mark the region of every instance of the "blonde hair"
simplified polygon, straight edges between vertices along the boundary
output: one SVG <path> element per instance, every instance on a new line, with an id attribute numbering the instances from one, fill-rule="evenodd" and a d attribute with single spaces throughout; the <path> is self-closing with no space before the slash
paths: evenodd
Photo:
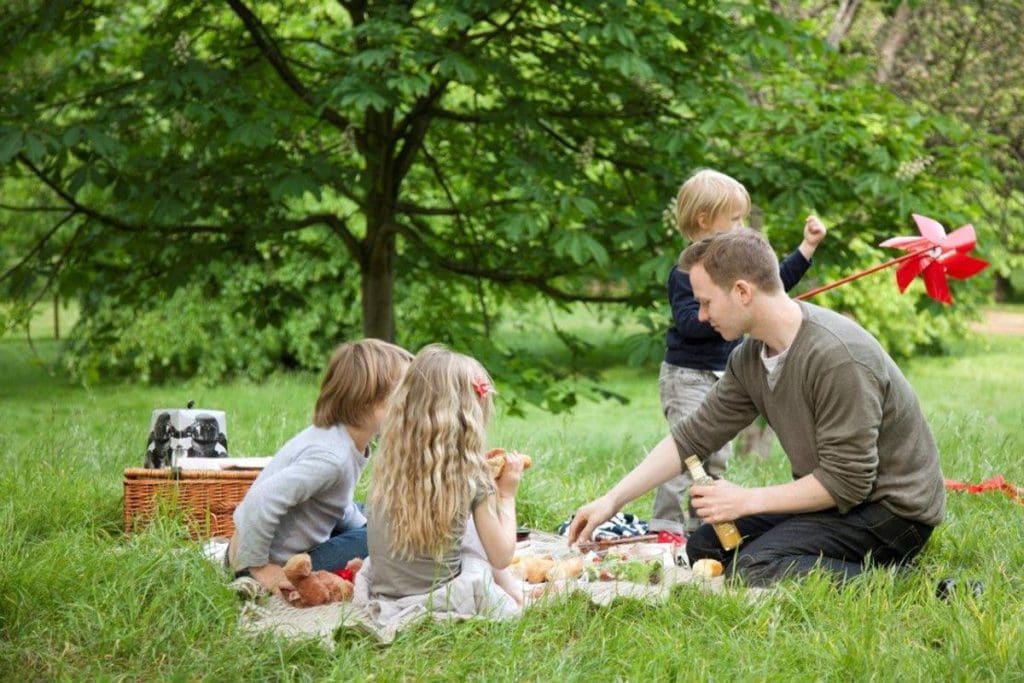
<path id="1" fill-rule="evenodd" d="M 740 279 L 750 282 L 766 293 L 777 293 L 783 290 L 777 257 L 767 240 L 758 232 L 747 230 L 720 233 L 690 245 L 680 255 L 677 266 L 684 272 L 688 272 L 698 263 L 704 268 L 712 282 L 721 289 L 727 291 Z"/>
<path id="2" fill-rule="evenodd" d="M 689 177 L 681 186 L 675 199 L 675 211 L 676 227 L 682 235 L 691 240 L 695 239 L 702 231 L 699 219 L 703 213 L 707 220 L 713 220 L 732 207 L 739 206 L 744 216 L 749 214 L 751 207 L 749 193 L 741 183 L 728 175 L 709 169 L 701 169 Z"/>
<path id="3" fill-rule="evenodd" d="M 365 339 L 339 345 L 332 354 L 325 373 L 314 409 L 313 424 L 318 427 L 325 428 L 340 424 L 363 428 L 376 408 L 388 399 L 413 357 L 411 353 L 393 344 L 376 339 Z"/>
<path id="4" fill-rule="evenodd" d="M 374 475 L 370 493 L 370 504 L 388 520 L 392 552 L 405 559 L 424 554 L 439 559 L 460 541 L 454 530 L 465 526 L 472 502 L 481 492 L 493 492 L 494 486 L 484 463 L 486 428 L 493 408 L 491 379 L 479 362 L 438 345 L 429 345 L 417 354 L 393 397 L 390 410 L 382 429 L 380 445 L 374 460 Z"/>

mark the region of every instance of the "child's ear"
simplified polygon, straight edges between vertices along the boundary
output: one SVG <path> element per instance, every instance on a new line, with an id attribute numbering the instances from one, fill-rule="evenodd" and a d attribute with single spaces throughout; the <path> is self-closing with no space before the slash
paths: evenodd
<path id="1" fill-rule="evenodd" d="M 707 211 L 702 211 L 697 213 L 696 221 L 701 231 L 706 231 L 710 223 L 710 219 Z"/>

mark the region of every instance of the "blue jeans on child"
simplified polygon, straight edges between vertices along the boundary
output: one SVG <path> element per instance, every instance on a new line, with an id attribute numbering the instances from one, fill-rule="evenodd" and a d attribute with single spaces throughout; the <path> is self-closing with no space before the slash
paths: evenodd
<path id="1" fill-rule="evenodd" d="M 346 564 L 352 559 L 368 557 L 367 530 L 365 524 L 361 527 L 342 530 L 336 529 L 328 540 L 308 551 L 311 558 L 313 571 L 319 570 L 332 571 L 345 568 Z M 365 505 L 356 501 L 356 505 L 361 512 L 365 512 Z"/>
<path id="2" fill-rule="evenodd" d="M 364 558 L 368 556 L 367 537 L 367 530 L 365 525 L 358 528 L 342 531 L 334 535 L 329 539 L 309 551 L 313 570 L 321 570 L 332 571 L 345 568 L 348 561 L 354 558 Z"/>
<path id="3" fill-rule="evenodd" d="M 933 527 L 897 516 L 878 503 L 864 503 L 843 514 L 835 510 L 790 515 L 774 514 L 756 515 L 735 520 L 743 540 L 737 551 L 728 552 L 723 549 L 712 526 L 705 524 L 689 537 L 685 550 L 691 563 L 708 557 L 721 561 L 729 574 L 737 576 L 752 586 L 765 586 L 786 577 L 803 576 L 819 568 L 842 582 L 861 574 L 869 564 L 884 566 L 901 565 L 912 561 L 930 537 Z"/>

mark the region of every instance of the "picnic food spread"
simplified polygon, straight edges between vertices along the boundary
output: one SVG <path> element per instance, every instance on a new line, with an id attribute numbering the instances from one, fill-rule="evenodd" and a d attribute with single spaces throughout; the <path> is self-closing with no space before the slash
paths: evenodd
<path id="1" fill-rule="evenodd" d="M 658 584 L 662 578 L 663 565 L 661 561 L 638 558 L 629 558 L 621 555 L 609 554 L 603 557 L 595 557 L 593 562 L 587 566 L 587 576 L 590 581 L 627 581 L 640 584 Z"/>
<path id="2" fill-rule="evenodd" d="M 549 581 L 576 578 L 582 574 L 584 565 L 582 557 L 575 557 L 557 561 L 549 555 L 539 555 L 537 556 L 517 556 L 513 558 L 510 568 L 515 575 L 529 583 L 543 583 Z"/>
<path id="3" fill-rule="evenodd" d="M 644 555 L 642 551 L 632 549 L 594 553 L 557 560 L 549 554 L 517 556 L 513 558 L 510 568 L 515 575 L 531 584 L 582 578 L 588 581 L 626 581 L 642 584 L 655 584 L 661 582 L 664 563 L 662 552 L 659 548 L 656 556 Z"/>

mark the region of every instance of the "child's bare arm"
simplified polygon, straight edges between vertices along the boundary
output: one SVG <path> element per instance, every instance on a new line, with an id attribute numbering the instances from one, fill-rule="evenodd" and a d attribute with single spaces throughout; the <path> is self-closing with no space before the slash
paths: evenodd
<path id="1" fill-rule="evenodd" d="M 517 604 L 522 605 L 524 598 L 522 588 L 522 582 L 514 576 L 510 570 L 506 569 L 494 569 L 492 571 L 495 583 L 509 594 Z"/>
<path id="2" fill-rule="evenodd" d="M 496 483 L 497 490 L 495 494 L 478 505 L 474 511 L 474 521 L 488 560 L 494 568 L 501 570 L 508 566 L 514 554 L 517 523 L 516 516 L 515 498 L 523 468 L 523 459 L 519 453 L 507 453 L 506 458 L 506 465 Z"/>

